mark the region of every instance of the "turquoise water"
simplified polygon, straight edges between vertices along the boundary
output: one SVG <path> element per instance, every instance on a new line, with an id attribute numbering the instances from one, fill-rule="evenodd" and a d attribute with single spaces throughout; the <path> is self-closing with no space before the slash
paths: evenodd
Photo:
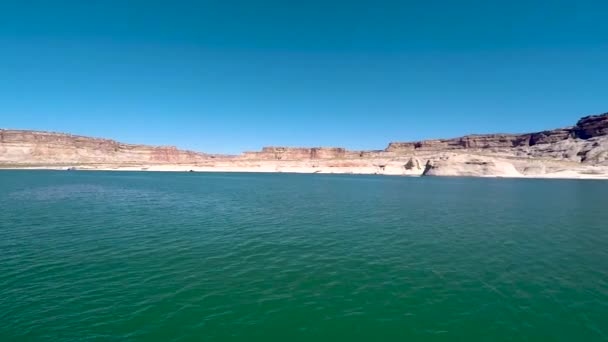
<path id="1" fill-rule="evenodd" d="M 27 171 L 0 171 L 0 341 L 130 341 L 604 341 L 608 340 L 608 181 L 448 178 L 419 178 L 337 175 Z"/>

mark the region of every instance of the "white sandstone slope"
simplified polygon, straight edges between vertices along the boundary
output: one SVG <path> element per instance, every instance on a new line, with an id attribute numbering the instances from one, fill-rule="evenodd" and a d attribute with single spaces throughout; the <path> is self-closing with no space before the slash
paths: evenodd
<path id="1" fill-rule="evenodd" d="M 492 157 L 468 155 L 464 154 L 447 154 L 435 158 L 429 159 L 424 170 L 423 175 L 428 176 L 463 176 L 482 177 L 486 176 L 501 177 L 523 177 L 522 173 L 518 171 L 512 163 Z"/>

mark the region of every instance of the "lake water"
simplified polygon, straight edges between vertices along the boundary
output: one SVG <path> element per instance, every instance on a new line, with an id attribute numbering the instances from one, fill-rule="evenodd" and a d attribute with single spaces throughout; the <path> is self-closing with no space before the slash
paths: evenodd
<path id="1" fill-rule="evenodd" d="M 0 171 L 0 341 L 199 341 L 608 341 L 608 181 L 453 178 L 414 178 L 379 176 L 332 175 L 46 171 Z"/>

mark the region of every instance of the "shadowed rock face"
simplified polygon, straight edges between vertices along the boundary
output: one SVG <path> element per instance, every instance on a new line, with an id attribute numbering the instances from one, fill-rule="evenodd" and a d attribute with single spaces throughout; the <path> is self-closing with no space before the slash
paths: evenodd
<path id="1" fill-rule="evenodd" d="M 554 143 L 574 137 L 572 128 L 565 128 L 563 129 L 558 129 L 530 134 L 529 143 L 527 146 L 532 146 L 540 144 L 549 144 Z"/>
<path id="2" fill-rule="evenodd" d="M 608 112 L 601 115 L 589 116 L 584 117 L 579 120 L 574 128 L 575 137 L 583 139 L 588 139 L 594 137 L 608 135 Z"/>

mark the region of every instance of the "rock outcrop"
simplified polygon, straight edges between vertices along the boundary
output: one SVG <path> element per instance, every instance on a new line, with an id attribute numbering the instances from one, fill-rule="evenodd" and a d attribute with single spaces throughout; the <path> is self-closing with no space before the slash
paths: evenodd
<path id="1" fill-rule="evenodd" d="M 606 113 L 601 115 L 587 116 L 580 119 L 577 123 L 573 130 L 576 138 L 587 139 L 600 136 L 604 136 L 608 135 L 608 113 Z"/>
<path id="2" fill-rule="evenodd" d="M 523 175 L 516 169 L 514 165 L 506 161 L 498 160 L 494 158 L 465 155 L 454 155 L 442 156 L 436 159 L 429 160 L 426 165 L 422 175 L 429 176 L 461 176 L 480 177 L 484 176 L 503 177 L 519 177 Z"/>

